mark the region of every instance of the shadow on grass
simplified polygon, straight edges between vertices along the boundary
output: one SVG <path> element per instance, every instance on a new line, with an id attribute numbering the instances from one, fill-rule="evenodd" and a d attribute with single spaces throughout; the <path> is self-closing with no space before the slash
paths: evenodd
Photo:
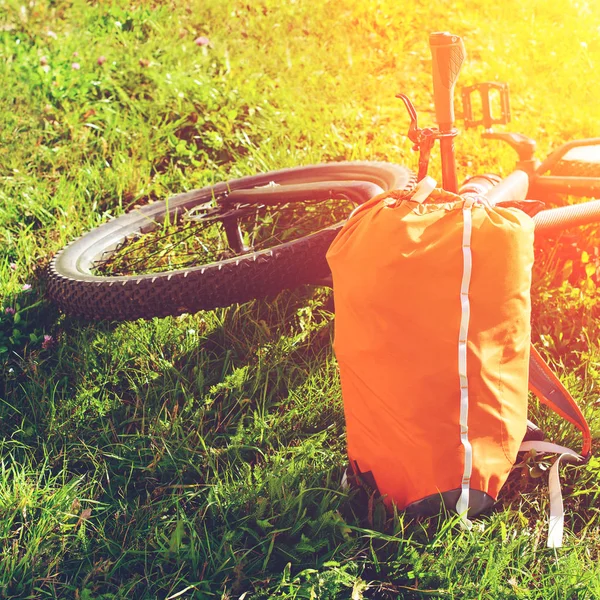
<path id="1" fill-rule="evenodd" d="M 66 480 L 84 478 L 95 504 L 94 521 L 99 531 L 92 535 L 93 557 L 107 561 L 119 547 L 125 559 L 119 570 L 136 571 L 142 546 L 150 546 L 163 557 L 162 571 L 173 557 L 174 564 L 184 558 L 191 572 L 226 581 L 235 570 L 240 586 L 247 573 L 264 573 L 269 563 L 315 564 L 316 557 L 331 556 L 341 538 L 326 533 L 346 526 L 337 509 L 346 495 L 338 490 L 343 460 L 343 420 L 338 391 L 330 382 L 336 368 L 331 359 L 331 315 L 325 307 L 328 293 L 306 289 L 282 294 L 273 302 L 263 301 L 190 316 L 133 323 L 88 323 L 60 315 L 44 301 L 29 310 L 29 329 L 52 332 L 52 341 L 39 349 L 25 343 L 26 352 L 13 354 L 18 370 L 2 384 L 7 401 L 1 406 L 3 436 L 12 438 L 54 476 Z M 322 534 L 326 542 L 310 541 Z"/>

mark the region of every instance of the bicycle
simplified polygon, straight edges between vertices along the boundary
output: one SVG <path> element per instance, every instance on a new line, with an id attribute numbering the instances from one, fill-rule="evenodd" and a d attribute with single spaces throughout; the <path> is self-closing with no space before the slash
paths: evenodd
<path id="1" fill-rule="evenodd" d="M 325 258 L 326 251 L 353 208 L 392 188 L 410 191 L 425 177 L 433 144 L 440 139 L 443 186 L 447 191 L 481 193 L 491 202 L 518 202 L 557 193 L 600 198 L 600 138 L 572 141 L 559 148 L 540 163 L 535 159 L 535 142 L 522 134 L 493 132 L 492 125 L 510 122 L 509 88 L 504 84 L 482 83 L 462 90 L 465 127 L 484 126 L 484 137 L 508 142 L 518 153 L 515 171 L 503 180 L 487 174 L 473 177 L 458 187 L 453 139 L 456 135 L 453 92 L 466 53 L 460 37 L 444 32 L 430 35 L 437 128 L 418 128 L 417 114 L 408 97 L 399 94 L 409 112 L 411 123 L 408 134 L 420 154 L 418 175 L 403 166 L 385 162 L 339 162 L 287 169 L 228 181 L 174 196 L 163 202 L 143 206 L 103 224 L 65 247 L 50 261 L 47 294 L 65 311 L 88 318 L 129 319 L 158 317 L 188 313 L 243 302 L 304 284 L 327 283 L 330 273 Z M 600 221 L 600 199 L 579 204 L 543 210 L 534 216 L 537 232 L 547 233 L 569 227 Z M 482 118 L 474 119 L 471 100 L 473 93 L 481 96 Z M 493 96 L 496 92 L 500 99 L 500 115 L 493 115 Z"/>

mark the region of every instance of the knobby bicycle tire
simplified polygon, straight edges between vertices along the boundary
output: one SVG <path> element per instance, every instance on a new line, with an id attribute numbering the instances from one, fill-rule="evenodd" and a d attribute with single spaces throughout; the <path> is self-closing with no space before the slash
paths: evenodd
<path id="1" fill-rule="evenodd" d="M 243 302 L 277 293 L 284 289 L 318 281 L 330 274 L 325 255 L 343 221 L 306 236 L 262 250 L 169 272 L 110 276 L 92 274 L 92 267 L 97 256 L 111 251 L 130 235 L 141 232 L 152 223 L 226 195 L 231 191 L 256 188 L 274 183 L 284 186 L 326 181 L 365 181 L 376 185 L 383 191 L 407 188 L 415 184 L 415 176 L 407 167 L 383 162 L 341 162 L 286 169 L 237 179 L 177 195 L 165 201 L 153 203 L 134 210 L 103 224 L 69 244 L 54 257 L 49 266 L 47 289 L 48 295 L 65 312 L 93 319 L 129 320 L 190 313 Z"/>

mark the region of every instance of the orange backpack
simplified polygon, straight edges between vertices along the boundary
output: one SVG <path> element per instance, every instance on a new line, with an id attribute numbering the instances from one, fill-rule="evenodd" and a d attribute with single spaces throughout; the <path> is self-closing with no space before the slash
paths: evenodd
<path id="1" fill-rule="evenodd" d="M 328 250 L 327 258 L 332 271 L 336 319 L 334 348 L 339 365 L 347 430 L 348 457 L 353 474 L 368 478 L 390 508 L 392 504 L 413 514 L 430 514 L 439 511 L 441 503 L 461 514 L 464 520 L 493 505 L 516 459 L 518 450 L 536 449 L 581 458 L 574 451 L 544 442 L 522 442 L 527 428 L 528 383 L 541 400 L 577 426 L 584 433 L 583 455 L 590 455 L 590 429 L 575 402 L 535 351 L 530 352 L 530 290 L 533 259 L 534 221 L 518 208 L 492 207 L 474 197 L 463 197 L 437 190 L 424 203 L 413 201 L 411 193 L 396 191 L 376 197 L 355 211 Z M 551 486 L 551 546 L 560 546 L 562 539 L 562 500 L 556 500 L 558 460 Z"/>

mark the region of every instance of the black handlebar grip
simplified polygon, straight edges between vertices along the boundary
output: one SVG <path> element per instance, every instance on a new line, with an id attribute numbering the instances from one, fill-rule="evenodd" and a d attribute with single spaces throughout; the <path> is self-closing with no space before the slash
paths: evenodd
<path id="1" fill-rule="evenodd" d="M 431 34 L 429 38 L 433 61 L 433 77 L 434 99 L 438 125 L 441 131 L 450 131 L 454 123 L 454 104 L 453 99 L 454 87 L 466 54 L 462 39 L 458 36 L 445 32 L 436 32 Z"/>

